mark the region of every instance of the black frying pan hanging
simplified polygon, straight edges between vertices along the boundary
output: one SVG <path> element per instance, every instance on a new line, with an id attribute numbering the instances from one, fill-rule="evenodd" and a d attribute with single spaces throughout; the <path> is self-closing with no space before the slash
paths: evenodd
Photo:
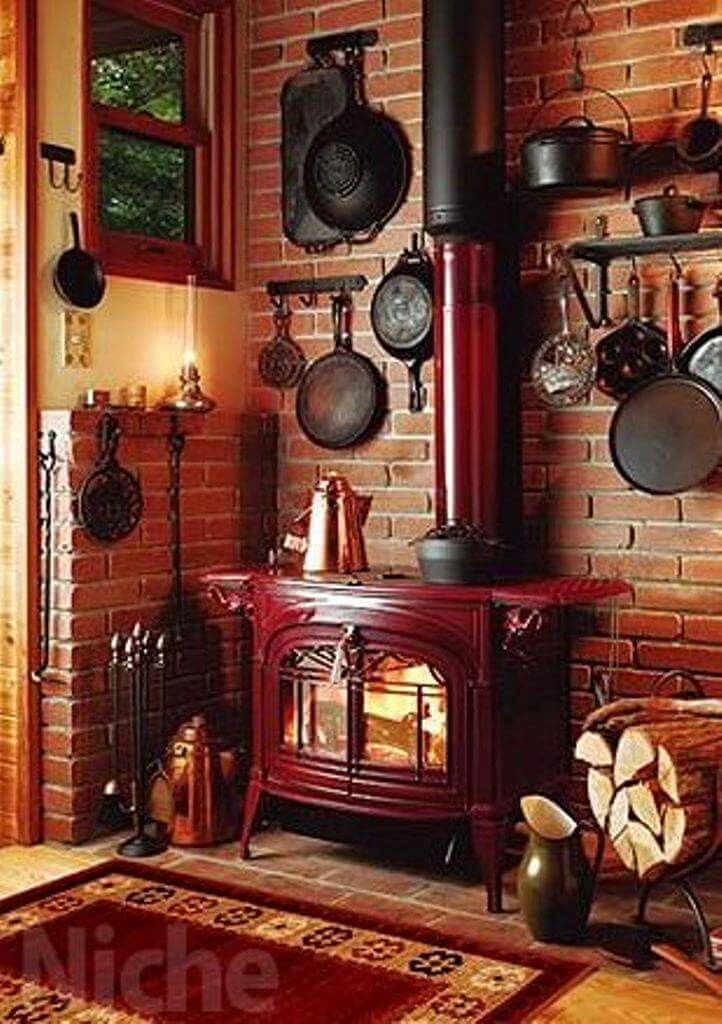
<path id="1" fill-rule="evenodd" d="M 713 295 L 717 299 L 719 310 L 718 323 L 704 331 L 686 345 L 679 359 L 679 364 L 681 369 L 702 378 L 712 385 L 722 395 L 722 275 L 717 280 Z"/>
<path id="2" fill-rule="evenodd" d="M 363 76 L 361 50 L 347 50 L 346 55 L 346 72 L 351 78 L 348 105 L 341 115 L 321 129 L 313 141 L 307 154 L 304 167 L 305 189 L 309 203 L 317 217 L 330 227 L 337 228 L 347 239 L 366 232 L 371 238 L 397 210 L 404 198 L 410 182 L 410 163 L 409 148 L 397 124 L 385 115 L 368 107 L 364 101 L 362 85 Z"/>
<path id="3" fill-rule="evenodd" d="M 426 395 L 421 380 L 421 370 L 424 362 L 431 357 L 433 350 L 433 268 L 427 253 L 418 245 L 418 234 L 413 234 L 411 249 L 406 249 L 390 272 L 385 276 L 377 288 L 372 301 L 371 312 L 372 327 L 380 344 L 388 354 L 406 363 L 410 378 L 410 395 L 409 406 L 411 413 L 420 411 L 425 407 Z"/>
<path id="4" fill-rule="evenodd" d="M 368 438 L 380 425 L 386 410 L 386 382 L 370 359 L 353 351 L 349 324 L 351 301 L 347 294 L 333 297 L 334 351 L 317 359 L 306 367 L 298 388 L 296 408 L 299 425 L 308 438 L 319 447 L 330 449 L 341 449 L 353 446 Z"/>
<path id="5" fill-rule="evenodd" d="M 80 523 L 93 538 L 105 542 L 115 542 L 127 536 L 134 530 L 141 518 L 143 505 L 141 489 L 137 477 L 121 466 L 117 459 L 117 450 L 120 437 L 120 427 L 114 416 L 106 411 L 99 424 L 99 455 L 95 467 L 83 483 L 77 498 L 77 517 Z"/>
<path id="6" fill-rule="evenodd" d="M 668 334 L 674 368 L 671 372 L 642 384 L 621 402 L 614 414 L 610 429 L 610 449 L 615 466 L 623 477 L 636 489 L 652 494 L 674 494 L 688 490 L 704 482 L 716 467 L 722 452 L 722 400 L 713 387 L 702 379 L 682 372 L 675 366 L 682 344 L 679 316 L 679 281 L 673 274 L 669 285 Z"/>
<path id="7" fill-rule="evenodd" d="M 86 309 L 94 308 L 102 301 L 106 287 L 106 281 L 102 265 L 88 252 L 83 249 L 81 243 L 79 222 L 77 213 L 71 211 L 70 218 L 73 236 L 73 246 L 59 257 L 54 272 L 54 282 L 56 290 L 63 301 L 71 306 Z"/>

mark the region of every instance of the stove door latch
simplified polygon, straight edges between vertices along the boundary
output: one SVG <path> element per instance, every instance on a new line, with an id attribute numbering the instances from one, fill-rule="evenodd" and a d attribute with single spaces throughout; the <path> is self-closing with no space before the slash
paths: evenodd
<path id="1" fill-rule="evenodd" d="M 362 643 L 360 631 L 356 626 L 346 624 L 343 628 L 341 637 L 337 645 L 330 677 L 330 686 L 346 686 L 354 674 L 358 673 L 362 657 Z"/>

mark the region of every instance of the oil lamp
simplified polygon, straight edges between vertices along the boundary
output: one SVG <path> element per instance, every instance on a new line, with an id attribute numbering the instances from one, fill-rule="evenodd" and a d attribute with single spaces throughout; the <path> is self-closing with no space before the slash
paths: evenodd
<path id="1" fill-rule="evenodd" d="M 189 275 L 187 279 L 186 302 L 185 335 L 183 362 L 180 377 L 180 390 L 160 403 L 159 408 L 166 410 L 205 413 L 215 408 L 216 402 L 203 393 L 200 383 L 200 374 L 197 363 L 196 335 L 197 331 L 197 281 L 195 275 Z"/>

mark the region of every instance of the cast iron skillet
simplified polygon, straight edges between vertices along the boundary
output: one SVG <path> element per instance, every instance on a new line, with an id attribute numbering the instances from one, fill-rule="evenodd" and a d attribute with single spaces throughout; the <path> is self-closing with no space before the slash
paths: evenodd
<path id="1" fill-rule="evenodd" d="M 54 282 L 56 290 L 63 301 L 71 306 L 86 309 L 94 308 L 101 302 L 107 286 L 102 266 L 90 253 L 84 250 L 81 245 L 79 221 L 77 213 L 71 211 L 70 218 L 73 236 L 73 246 L 62 254 L 59 258 L 54 271 Z"/>
<path id="2" fill-rule="evenodd" d="M 329 226 L 337 229 L 347 238 L 366 233 L 372 238 L 396 211 L 405 197 L 410 181 L 410 162 L 408 146 L 395 122 L 386 116 L 369 108 L 363 99 L 361 57 L 360 52 L 352 50 L 346 53 L 346 72 L 351 78 L 348 104 L 343 113 L 321 129 L 310 146 L 304 165 L 304 180 L 307 199 L 316 216 Z"/>
<path id="3" fill-rule="evenodd" d="M 655 326 L 643 322 L 640 317 L 640 278 L 633 267 L 628 280 L 628 319 L 598 341 L 596 346 L 597 360 L 597 387 L 605 394 L 618 400 L 622 399 L 644 381 L 659 374 L 668 372 L 670 365 L 667 340 L 663 331 Z"/>
<path id="4" fill-rule="evenodd" d="M 332 309 L 334 332 L 334 351 L 319 358 L 307 366 L 298 387 L 296 405 L 297 417 L 301 429 L 314 444 L 326 449 L 341 449 L 360 443 L 379 427 L 386 410 L 386 382 L 370 359 L 352 350 L 352 339 L 349 324 L 351 305 L 350 295 L 333 296 Z"/>
<path id="5" fill-rule="evenodd" d="M 610 428 L 610 449 L 616 469 L 634 488 L 652 494 L 673 494 L 688 490 L 702 483 L 714 470 L 722 453 L 722 399 L 711 385 L 700 378 L 682 372 L 675 366 L 682 344 L 679 316 L 679 283 L 676 275 L 671 275 L 669 292 L 668 329 L 673 365 L 671 372 L 642 384 L 623 400 L 616 409 Z"/>
<path id="6" fill-rule="evenodd" d="M 383 279 L 375 291 L 371 307 L 371 323 L 378 342 L 388 354 L 406 364 L 409 371 L 410 387 L 409 408 L 412 413 L 424 409 L 426 394 L 420 377 L 423 364 L 433 354 L 433 267 L 427 253 L 419 247 L 419 236 L 414 232 L 411 248 L 404 250 L 396 264 Z"/>

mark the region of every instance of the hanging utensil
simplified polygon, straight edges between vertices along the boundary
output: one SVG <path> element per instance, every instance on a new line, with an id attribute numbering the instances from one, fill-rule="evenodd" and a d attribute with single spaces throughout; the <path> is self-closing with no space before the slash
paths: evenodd
<path id="1" fill-rule="evenodd" d="M 683 372 L 675 365 L 682 346 L 678 271 L 670 276 L 668 307 L 668 331 L 672 370 L 643 384 L 624 399 L 616 409 L 610 428 L 610 449 L 617 471 L 634 487 L 649 494 L 674 494 L 688 490 L 704 482 L 715 469 L 722 453 L 722 399 L 711 385 L 700 378 Z"/>
<path id="2" fill-rule="evenodd" d="M 588 396 L 594 384 L 596 373 L 596 354 L 587 337 L 576 334 L 571 330 L 569 319 L 569 301 L 568 282 L 566 277 L 561 280 L 559 295 L 561 322 L 561 330 L 541 344 L 534 356 L 531 369 L 531 378 L 537 396 L 547 406 L 559 408 L 576 404 Z"/>
<path id="3" fill-rule="evenodd" d="M 701 79 L 700 94 L 700 113 L 696 118 L 684 125 L 677 141 L 677 153 L 682 161 L 696 171 L 710 171 L 718 169 L 722 160 L 722 123 L 709 112 L 713 78 L 706 52 L 703 56 L 704 72 Z"/>
<path id="4" fill-rule="evenodd" d="M 383 278 L 374 295 L 371 307 L 371 321 L 374 332 L 382 348 L 390 355 L 406 364 L 409 372 L 410 384 L 409 408 L 412 413 L 422 411 L 426 402 L 426 391 L 422 384 L 421 375 L 423 364 L 433 354 L 433 266 L 427 254 L 419 245 L 419 236 L 414 232 L 410 249 L 405 249 L 391 271 Z"/>
<path id="5" fill-rule="evenodd" d="M 287 299 L 283 297 L 274 303 L 273 317 L 275 330 L 274 338 L 261 350 L 258 367 L 260 377 L 269 386 L 281 389 L 290 389 L 296 387 L 301 377 L 306 361 L 303 351 L 291 337 L 290 328 L 292 313 Z"/>
<path id="6" fill-rule="evenodd" d="M 387 408 L 386 382 L 372 361 L 365 356 L 353 351 L 350 319 L 352 304 L 350 295 L 346 293 L 332 297 L 332 313 L 334 337 L 334 351 L 315 360 L 306 367 L 297 392 L 296 408 L 299 425 L 308 438 L 320 447 L 331 449 L 339 449 L 353 446 L 368 438 L 381 424 Z"/>
<path id="7" fill-rule="evenodd" d="M 713 294 L 718 304 L 718 323 L 704 331 L 688 343 L 684 348 L 679 359 L 679 367 L 685 372 L 693 374 L 703 379 L 712 385 L 722 395 L 722 274 L 717 279 Z"/>
<path id="8" fill-rule="evenodd" d="M 304 173 L 305 188 L 309 203 L 317 217 L 327 225 L 340 231 L 344 237 L 351 238 L 366 233 L 367 240 L 373 237 L 401 205 L 410 184 L 411 170 L 409 147 L 398 125 L 386 115 L 371 109 L 366 103 L 363 90 L 363 48 L 348 48 L 346 52 L 346 73 L 350 80 L 349 101 L 343 113 L 321 129 L 312 142 L 305 160 Z"/>
<path id="9" fill-rule="evenodd" d="M 38 462 L 41 478 L 38 493 L 40 508 L 38 518 L 38 548 L 42 553 L 40 561 L 42 571 L 40 585 L 41 608 L 40 653 L 39 663 L 32 673 L 33 682 L 41 683 L 50 664 L 50 637 L 53 567 L 53 509 L 54 505 L 53 482 L 58 459 L 56 446 L 57 436 L 55 430 L 49 430 L 47 436 L 47 449 L 40 442 L 37 454 Z"/>
<path id="10" fill-rule="evenodd" d="M 666 337 L 663 331 L 653 325 L 644 323 L 640 318 L 640 279 L 634 266 L 628 278 L 628 316 L 625 322 L 601 338 L 596 344 L 597 366 L 597 386 L 603 393 L 620 400 L 641 383 L 649 378 L 666 372 L 670 368 Z"/>
<path id="11" fill-rule="evenodd" d="M 117 458 L 117 452 L 121 431 L 116 419 L 110 412 L 104 412 L 99 425 L 99 455 L 95 468 L 81 485 L 76 504 L 78 521 L 97 541 L 114 542 L 128 536 L 140 522 L 143 506 L 142 494 L 138 478 L 119 465 Z"/>
<path id="12" fill-rule="evenodd" d="M 106 280 L 101 263 L 88 252 L 82 248 L 78 215 L 74 211 L 69 214 L 73 238 L 73 246 L 60 256 L 54 269 L 54 285 L 61 299 L 70 306 L 86 309 L 94 308 L 102 301 L 106 288 Z"/>

